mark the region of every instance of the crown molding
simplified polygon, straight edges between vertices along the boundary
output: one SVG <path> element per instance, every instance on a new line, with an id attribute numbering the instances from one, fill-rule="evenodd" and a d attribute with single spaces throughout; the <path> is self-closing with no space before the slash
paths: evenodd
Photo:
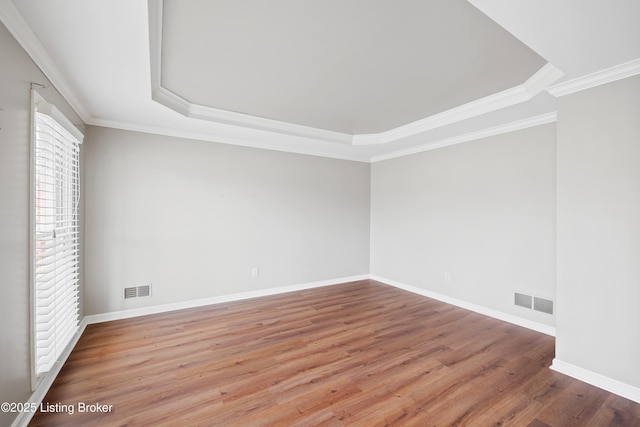
<path id="1" fill-rule="evenodd" d="M 60 93 L 85 123 L 90 118 L 90 114 L 80 101 L 71 85 L 58 68 L 55 63 L 22 15 L 12 0 L 0 0 L 0 20 L 39 68 L 50 82 Z"/>
<path id="2" fill-rule="evenodd" d="M 360 155 L 350 155 L 315 149 L 306 149 L 301 145 L 294 148 L 276 144 L 277 136 L 273 141 L 259 142 L 218 135 L 207 132 L 198 132 L 126 122 L 110 120 L 93 117 L 86 123 L 93 126 L 111 128 L 187 139 L 211 142 L 299 154 L 316 156 L 368 163 L 373 163 L 427 151 L 524 129 L 540 125 L 556 122 L 557 118 L 557 112 L 553 112 L 501 125 L 443 139 L 402 150 L 398 150 L 376 156 Z"/>
<path id="3" fill-rule="evenodd" d="M 492 127 L 432 142 L 402 150 L 395 151 L 390 153 L 374 156 L 370 160 L 371 163 L 405 156 L 422 152 L 471 141 L 502 134 L 557 121 L 557 112 L 549 113 Z"/>
<path id="4" fill-rule="evenodd" d="M 529 98 L 525 89 L 521 85 L 471 102 L 408 124 L 377 134 L 372 134 L 354 135 L 353 140 L 353 145 L 365 145 L 384 144 L 451 124 L 499 109 L 527 101 Z"/>
<path id="5" fill-rule="evenodd" d="M 564 73 L 548 62 L 523 84 L 507 90 L 482 98 L 426 118 L 379 134 L 355 135 L 353 145 L 381 144 L 391 142 L 471 118 L 530 100 L 541 92 L 548 86 L 562 77 Z"/>
<path id="6" fill-rule="evenodd" d="M 45 75 L 86 123 L 101 126 L 258 148 L 363 162 L 373 162 L 429 150 L 515 130 L 555 120 L 535 118 L 457 136 L 411 148 L 371 157 L 365 153 L 361 155 L 340 153 L 340 146 L 355 146 L 388 143 L 527 101 L 561 77 L 562 72 L 548 63 L 521 85 L 471 102 L 432 116 L 378 134 L 352 135 L 272 120 L 193 104 L 161 85 L 162 21 L 163 0 L 149 0 L 149 22 L 152 98 L 156 101 L 185 116 L 220 123 L 236 125 L 240 129 L 269 131 L 257 142 L 252 135 L 230 137 L 208 132 L 170 129 L 166 127 L 115 121 L 92 117 L 79 101 L 72 87 L 57 67 L 12 0 L 0 0 L 0 19 Z M 640 73 L 640 60 L 636 60 L 603 74 L 609 81 Z M 317 143 L 334 142 L 323 149 L 306 147 L 303 141 L 295 147 L 282 143 L 282 134 L 303 137 Z M 601 75 L 597 81 L 604 81 Z"/>
<path id="7" fill-rule="evenodd" d="M 356 155 L 340 153 L 329 150 L 333 147 L 338 148 L 338 145 L 328 146 L 326 150 L 314 148 L 306 148 L 304 144 L 299 144 L 295 147 L 288 146 L 284 146 L 279 135 L 274 133 L 272 137 L 260 142 L 249 138 L 245 139 L 237 138 L 206 132 L 193 131 L 128 122 L 92 117 L 86 122 L 89 125 L 166 136 L 181 138 L 200 141 L 204 141 L 262 149 L 306 155 L 310 155 L 352 161 L 369 163 L 369 156 L 365 155 Z"/>
<path id="8" fill-rule="evenodd" d="M 151 91 L 151 96 L 153 100 L 183 115 L 187 116 L 189 111 L 189 102 L 161 86 L 161 62 L 162 40 L 162 22 L 163 0 L 149 0 L 149 34 Z"/>
<path id="9" fill-rule="evenodd" d="M 547 63 L 537 72 L 526 81 L 523 86 L 527 93 L 529 99 L 531 99 L 543 91 L 548 87 L 559 80 L 566 74 L 551 63 Z"/>
<path id="10" fill-rule="evenodd" d="M 555 97 L 560 97 L 591 88 L 640 74 L 640 57 L 638 59 L 599 71 L 548 87 L 547 91 Z"/>
<path id="11" fill-rule="evenodd" d="M 335 132 L 288 123 L 229 111 L 191 103 L 173 92 L 161 86 L 152 87 L 152 99 L 157 102 L 187 117 L 258 130 L 265 130 L 289 135 L 307 137 L 312 138 L 326 142 L 346 144 L 351 144 L 352 136 L 347 134 Z"/>
<path id="12" fill-rule="evenodd" d="M 215 121 L 219 123 L 248 127 L 253 129 L 284 133 L 290 135 L 306 137 L 333 143 L 348 144 L 352 143 L 352 135 L 348 134 L 321 129 L 275 120 L 234 112 L 196 104 L 190 104 L 187 116 L 194 118 Z"/>
<path id="13" fill-rule="evenodd" d="M 161 83 L 161 67 L 162 45 L 162 30 L 163 0 L 149 0 L 148 5 L 148 13 L 150 60 L 150 65 L 151 83 L 152 89 L 160 87 Z"/>
<path id="14" fill-rule="evenodd" d="M 183 115 L 188 117 L 255 129 L 284 133 L 290 135 L 307 137 L 327 142 L 346 144 L 352 144 L 352 135 L 269 119 L 192 103 L 162 85 L 163 0 L 149 0 L 150 65 L 151 71 L 151 91 L 153 100 Z"/>
<path id="15" fill-rule="evenodd" d="M 163 0 L 149 0 L 149 28 L 150 40 L 152 99 L 184 116 L 242 127 L 310 138 L 324 142 L 330 142 L 358 146 L 390 143 L 398 140 L 504 108 L 528 101 L 564 75 L 560 70 L 548 63 L 521 85 L 488 96 L 431 116 L 380 133 L 353 135 L 244 114 L 192 103 L 162 85 Z"/>

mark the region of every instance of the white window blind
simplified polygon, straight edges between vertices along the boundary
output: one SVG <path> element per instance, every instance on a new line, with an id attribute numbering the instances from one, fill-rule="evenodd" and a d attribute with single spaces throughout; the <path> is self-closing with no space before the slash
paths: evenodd
<path id="1" fill-rule="evenodd" d="M 33 201 L 33 261 L 34 353 L 35 374 L 38 376 L 49 371 L 65 349 L 78 329 L 79 245 L 79 227 L 78 208 L 80 199 L 79 158 L 82 135 L 57 109 L 44 101 L 38 94 L 34 92 Z"/>

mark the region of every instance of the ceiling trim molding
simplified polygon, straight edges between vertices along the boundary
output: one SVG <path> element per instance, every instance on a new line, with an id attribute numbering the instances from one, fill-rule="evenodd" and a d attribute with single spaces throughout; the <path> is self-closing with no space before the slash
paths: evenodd
<path id="1" fill-rule="evenodd" d="M 524 83 L 515 87 L 468 103 L 403 126 L 379 134 L 355 135 L 353 145 L 381 144 L 395 141 L 410 136 L 471 118 L 530 100 L 564 75 L 564 73 L 548 62 Z"/>
<path id="2" fill-rule="evenodd" d="M 348 144 L 352 144 L 352 135 L 285 122 L 224 110 L 197 104 L 190 104 L 188 110 L 188 117 L 213 121 L 220 123 L 252 128 L 253 129 L 284 133 L 290 135 L 308 137 L 333 143 Z"/>
<path id="3" fill-rule="evenodd" d="M 308 137 L 324 141 L 345 144 L 352 144 L 352 135 L 279 121 L 192 103 L 174 92 L 162 86 L 162 72 L 163 0 L 149 0 L 150 61 L 151 69 L 151 91 L 153 100 L 187 117 L 261 130 L 275 131 L 291 135 Z"/>
<path id="4" fill-rule="evenodd" d="M 51 83 L 60 93 L 85 123 L 90 118 L 90 114 L 80 101 L 71 85 L 58 68 L 55 63 L 22 15 L 12 0 L 0 0 L 0 20 L 36 64 Z"/>
<path id="5" fill-rule="evenodd" d="M 431 130 L 467 119 L 502 108 L 524 102 L 529 99 L 527 92 L 522 86 L 518 86 L 462 105 L 411 123 L 381 133 L 373 134 L 368 134 L 354 135 L 353 140 L 353 145 L 366 145 L 383 144 L 391 142 L 420 133 Z"/>
<path id="6" fill-rule="evenodd" d="M 94 126 L 110 128 L 201 141 L 211 142 L 284 152 L 368 163 L 373 163 L 445 147 L 511 132 L 557 121 L 557 112 L 553 112 L 541 115 L 496 126 L 428 143 L 402 150 L 395 151 L 376 156 L 339 154 L 334 152 L 298 147 L 277 146 L 273 141 L 265 142 L 259 142 L 217 135 L 207 132 L 199 132 L 134 123 L 117 121 L 92 117 L 87 124 Z"/>
<path id="7" fill-rule="evenodd" d="M 551 63 L 547 63 L 537 72 L 526 81 L 523 85 L 530 99 L 534 97 L 543 91 L 548 87 L 559 80 L 566 74 Z"/>
<path id="8" fill-rule="evenodd" d="M 577 78 L 548 87 L 547 91 L 555 97 L 560 97 L 591 88 L 640 74 L 640 57 L 638 59 L 612 67 Z"/>
<path id="9" fill-rule="evenodd" d="M 464 134 L 451 137 L 406 149 L 371 157 L 370 162 L 373 163 L 381 161 L 405 156 L 431 150 L 462 143 L 511 132 L 557 121 L 557 112 L 552 112 L 541 115 L 504 124 Z"/>
<path id="10" fill-rule="evenodd" d="M 241 146 L 253 148 L 262 149 L 299 154 L 316 156 L 369 163 L 369 156 L 342 154 L 315 148 L 304 148 L 303 143 L 296 148 L 280 145 L 275 140 L 264 142 L 260 142 L 253 140 L 243 139 L 220 135 L 207 132 L 200 132 L 128 122 L 117 121 L 113 120 L 92 117 L 87 123 L 89 125 L 145 133 L 194 140 Z"/>
<path id="11" fill-rule="evenodd" d="M 149 27 L 150 39 L 152 99 L 169 108 L 187 117 L 253 129 L 262 130 L 309 138 L 325 142 L 330 142 L 358 146 L 390 143 L 411 136 L 504 108 L 528 101 L 564 75 L 560 70 L 548 63 L 521 85 L 511 88 L 445 111 L 380 133 L 354 135 L 264 118 L 193 103 L 189 101 L 162 85 L 163 0 L 149 0 Z"/>

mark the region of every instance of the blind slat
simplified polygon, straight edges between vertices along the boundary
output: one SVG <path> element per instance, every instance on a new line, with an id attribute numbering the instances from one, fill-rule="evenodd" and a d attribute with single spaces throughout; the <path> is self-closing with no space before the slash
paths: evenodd
<path id="1" fill-rule="evenodd" d="M 34 119 L 35 125 L 34 176 L 35 257 L 34 261 L 35 299 L 35 328 L 36 373 L 39 375 L 49 371 L 77 330 L 79 313 L 78 292 L 79 268 L 79 228 L 78 224 L 79 178 L 79 151 L 80 141 L 49 115 L 36 111 Z"/>

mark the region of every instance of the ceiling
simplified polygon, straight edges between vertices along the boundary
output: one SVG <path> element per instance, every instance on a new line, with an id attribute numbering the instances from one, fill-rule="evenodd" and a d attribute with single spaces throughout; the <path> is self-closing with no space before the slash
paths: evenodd
<path id="1" fill-rule="evenodd" d="M 163 4 L 161 85 L 192 103 L 348 134 L 366 134 L 383 132 L 521 84 L 542 67 L 546 61 L 464 0 L 436 0 L 286 1 L 239 0 L 209 1 L 165 0 Z"/>
<path id="2" fill-rule="evenodd" d="M 269 0 L 115 0 L 100 2 L 77 0 L 0 0 L 0 19 L 79 114 L 88 124 L 362 161 L 374 161 L 466 141 L 555 120 L 556 96 L 640 72 L 640 27 L 635 22 L 640 13 L 640 2 L 633 0 L 395 0 Z"/>

